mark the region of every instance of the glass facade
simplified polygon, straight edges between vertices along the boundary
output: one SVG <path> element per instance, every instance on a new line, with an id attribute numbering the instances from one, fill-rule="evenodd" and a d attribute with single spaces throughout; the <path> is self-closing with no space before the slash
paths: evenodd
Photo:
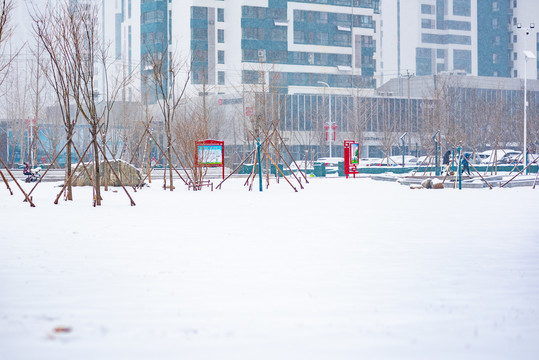
<path id="1" fill-rule="evenodd" d="M 142 92 L 147 94 L 150 102 L 156 101 L 156 92 L 150 80 L 153 69 L 152 66 L 153 60 L 165 56 L 165 63 L 168 52 L 168 21 L 167 16 L 168 12 L 167 5 L 167 0 L 155 0 L 153 1 L 141 1 L 141 26 L 140 30 L 141 38 L 141 43 L 140 47 L 142 64 L 141 65 L 141 73 L 142 77 L 141 86 Z M 169 67 L 165 64 L 164 68 Z"/>
<path id="2" fill-rule="evenodd" d="M 305 2 L 330 5 L 345 6 L 342 12 L 329 12 L 299 9 L 294 9 L 292 14 L 288 14 L 287 1 L 270 1 L 268 7 L 242 6 L 242 61 L 256 63 L 261 62 L 276 64 L 342 67 L 347 69 L 360 68 L 361 75 L 335 75 L 329 76 L 316 73 L 307 73 L 303 71 L 279 74 L 281 81 L 281 91 L 286 92 L 288 86 L 317 86 L 317 81 L 324 81 L 333 87 L 352 87 L 358 84 L 370 87 L 375 86 L 374 75 L 376 65 L 374 58 L 376 44 L 372 36 L 358 36 L 358 40 L 352 38 L 352 28 L 376 29 L 372 15 L 357 15 L 350 12 L 351 7 L 379 10 L 379 1 L 367 0 L 322 0 L 320 1 L 290 1 L 300 3 Z M 290 45 L 309 45 L 328 47 L 328 51 L 300 51 L 289 51 Z M 329 47 L 356 48 L 356 59 L 351 55 L 332 52 Z M 287 35 L 289 30 L 286 22 L 287 18 L 293 21 L 292 44 L 288 43 Z"/>
<path id="3" fill-rule="evenodd" d="M 437 0 L 433 3 L 421 2 L 421 27 L 420 46 L 416 48 L 416 75 L 431 75 L 448 71 L 463 71 L 469 74 L 472 73 L 472 35 L 471 0 Z M 461 18 L 468 17 L 469 21 Z"/>
<path id="4" fill-rule="evenodd" d="M 513 46 L 511 29 L 507 27 L 508 22 L 507 18 L 511 18 L 513 13 L 512 0 L 497 0 L 495 6 L 492 2 L 477 1 L 478 13 L 478 76 L 485 76 L 511 77 L 513 64 L 511 57 Z"/>

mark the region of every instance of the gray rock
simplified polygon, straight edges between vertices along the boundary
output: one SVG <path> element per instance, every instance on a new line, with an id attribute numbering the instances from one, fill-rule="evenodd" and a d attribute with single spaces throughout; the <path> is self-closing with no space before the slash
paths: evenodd
<path id="1" fill-rule="evenodd" d="M 135 186 L 139 184 L 143 177 L 141 171 L 132 165 L 122 160 L 118 160 L 116 161 L 109 161 L 112 167 L 120 179 L 121 183 L 110 169 L 110 167 L 103 160 L 100 164 L 100 174 L 101 184 L 104 185 L 104 177 L 105 173 L 104 168 L 106 165 L 106 173 L 109 186 L 121 186 L 122 184 L 125 186 Z M 74 177 L 73 186 L 91 186 L 92 184 L 87 173 L 82 165 L 80 165 Z M 94 170 L 94 162 L 85 163 L 89 173 L 93 176 Z"/>

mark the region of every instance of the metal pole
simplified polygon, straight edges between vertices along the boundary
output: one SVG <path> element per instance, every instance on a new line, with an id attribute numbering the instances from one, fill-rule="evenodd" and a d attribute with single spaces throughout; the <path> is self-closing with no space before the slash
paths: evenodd
<path id="1" fill-rule="evenodd" d="M 526 167 L 527 165 L 527 57 L 525 54 L 524 79 L 524 127 L 523 125 L 524 130 L 523 143 L 523 168 L 526 169 L 525 171 L 525 175 L 529 174 L 528 173 Z"/>
<path id="2" fill-rule="evenodd" d="M 523 49 L 524 57 L 524 122 L 523 126 L 524 130 L 523 139 L 523 170 L 525 170 L 525 174 L 528 174 L 527 163 L 527 101 L 527 60 L 531 58 L 531 59 L 535 59 L 536 57 L 532 52 L 527 50 L 527 36 L 530 34 L 531 30 L 535 28 L 535 24 L 531 22 L 529 28 L 525 29 L 524 46 L 524 51 Z M 517 24 L 517 29 L 522 29 L 521 23 Z"/>
<path id="3" fill-rule="evenodd" d="M 461 149 L 463 149 L 459 146 L 457 149 L 459 162 L 458 163 L 458 178 L 459 190 L 463 189 L 462 188 L 462 184 L 461 169 L 461 165 L 462 161 L 461 156 Z"/>
<path id="4" fill-rule="evenodd" d="M 263 190 L 262 170 L 261 154 L 260 149 L 261 147 L 260 140 L 258 137 L 257 142 L 257 153 L 259 165 L 258 171 L 259 173 L 259 191 L 262 192 Z"/>
<path id="5" fill-rule="evenodd" d="M 331 159 L 332 155 L 332 139 L 333 133 L 332 135 L 333 130 L 332 115 L 331 96 L 331 94 L 328 94 L 329 98 L 329 141 L 329 156 Z"/>
<path id="6" fill-rule="evenodd" d="M 329 157 L 332 157 L 332 147 L 331 143 L 332 139 L 332 127 L 331 114 L 332 116 L 331 109 L 331 94 L 328 94 L 329 98 L 329 116 L 328 123 L 329 127 L 328 132 L 329 152 Z M 318 81 L 316 82 L 326 86 L 329 90 L 330 87 L 328 83 L 322 81 Z"/>
<path id="7" fill-rule="evenodd" d="M 402 167 L 405 167 L 405 140 L 404 140 L 407 135 L 407 132 L 406 132 L 402 135 L 401 135 L 400 139 L 402 143 Z"/>
<path id="8" fill-rule="evenodd" d="M 438 141 L 437 137 L 440 132 L 440 130 L 438 130 L 433 137 L 434 142 L 435 146 L 435 172 L 436 176 L 439 176 L 440 174 L 439 168 L 438 149 Z"/>

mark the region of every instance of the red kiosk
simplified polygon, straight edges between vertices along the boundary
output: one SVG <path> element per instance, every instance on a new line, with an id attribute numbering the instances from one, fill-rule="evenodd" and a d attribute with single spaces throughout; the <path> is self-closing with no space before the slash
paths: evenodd
<path id="1" fill-rule="evenodd" d="M 222 167 L 222 174 L 223 180 L 225 176 L 224 157 L 224 141 L 212 140 L 209 139 L 207 140 L 196 141 L 197 151 L 195 155 L 195 166 L 200 167 Z"/>
<path id="2" fill-rule="evenodd" d="M 344 171 L 347 179 L 350 174 L 353 174 L 355 179 L 355 175 L 359 173 L 357 169 L 359 162 L 359 144 L 352 140 L 344 140 Z"/>

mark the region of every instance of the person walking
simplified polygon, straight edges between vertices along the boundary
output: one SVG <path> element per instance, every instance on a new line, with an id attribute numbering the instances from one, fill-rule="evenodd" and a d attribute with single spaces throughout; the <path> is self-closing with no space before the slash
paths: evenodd
<path id="1" fill-rule="evenodd" d="M 447 151 L 443 156 L 443 160 L 444 172 L 447 173 L 449 172 L 450 165 L 450 158 L 451 152 L 452 151 L 448 150 Z"/>
<path id="2" fill-rule="evenodd" d="M 470 155 L 469 153 L 465 153 L 461 164 L 462 164 L 462 168 L 461 172 L 463 175 L 465 171 L 468 175 L 471 175 L 469 168 L 469 159 Z"/>

